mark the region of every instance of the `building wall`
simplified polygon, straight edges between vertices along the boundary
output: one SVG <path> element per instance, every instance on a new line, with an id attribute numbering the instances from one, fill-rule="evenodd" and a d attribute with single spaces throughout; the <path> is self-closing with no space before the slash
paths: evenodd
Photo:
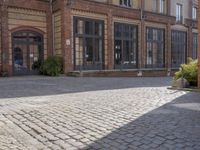
<path id="1" fill-rule="evenodd" d="M 110 70 L 114 69 L 114 22 L 125 23 L 135 25 L 138 27 L 138 61 L 139 65 L 136 71 L 141 70 L 149 70 L 156 73 L 156 68 L 145 68 L 146 54 L 146 27 L 151 27 L 160 28 L 165 30 L 165 68 L 162 68 L 163 74 L 167 75 L 170 69 L 171 53 L 171 30 L 175 30 L 186 31 L 188 34 L 188 48 L 191 49 L 191 33 L 197 33 L 196 22 L 191 21 L 191 12 L 192 4 L 197 5 L 196 0 L 174 0 L 166 1 L 164 14 L 153 12 L 153 0 L 132 0 L 132 7 L 128 8 L 123 6 L 119 6 L 119 0 L 80 0 L 72 1 L 72 3 L 68 3 L 68 1 L 60 0 L 54 0 L 52 14 L 50 11 L 50 6 L 48 2 L 32 0 L 24 2 L 23 0 L 13 1 L 9 0 L 7 4 L 7 25 L 5 20 L 4 23 L 4 29 L 8 28 L 8 32 L 3 32 L 4 41 L 0 45 L 0 49 L 7 49 L 5 41 L 8 41 L 7 45 L 8 47 L 8 62 L 9 66 L 12 66 L 12 55 L 11 34 L 17 27 L 26 27 L 35 28 L 42 31 L 44 34 L 45 59 L 49 55 L 59 55 L 64 57 L 65 65 L 65 72 L 73 71 L 74 45 L 73 28 L 74 27 L 73 20 L 74 16 L 102 20 L 104 21 L 104 31 L 105 69 Z M 176 24 L 175 19 L 175 9 L 176 3 L 182 3 L 184 7 L 184 24 Z M 143 13 L 137 8 L 141 8 L 143 5 L 144 9 Z M 6 40 L 5 35 L 8 34 L 8 39 Z M 188 49 L 189 54 L 192 52 Z M 190 25 L 194 22 L 194 26 Z"/>

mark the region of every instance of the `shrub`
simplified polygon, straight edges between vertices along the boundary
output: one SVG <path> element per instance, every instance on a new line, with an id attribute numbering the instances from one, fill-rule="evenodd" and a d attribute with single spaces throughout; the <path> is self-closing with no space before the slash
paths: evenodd
<path id="1" fill-rule="evenodd" d="M 40 73 L 44 75 L 53 76 L 57 76 L 62 73 L 63 73 L 63 61 L 62 57 L 56 56 L 51 56 L 47 58 L 42 64 L 40 68 Z"/>
<path id="2" fill-rule="evenodd" d="M 4 71 L 0 72 L 0 77 L 8 77 L 8 72 Z"/>
<path id="3" fill-rule="evenodd" d="M 35 61 L 32 65 L 32 69 L 35 70 L 39 70 L 41 66 L 42 62 L 40 61 Z"/>
<path id="4" fill-rule="evenodd" d="M 198 61 L 196 60 L 189 59 L 189 63 L 187 64 L 181 64 L 181 66 L 178 72 L 175 73 L 174 80 L 176 80 L 182 77 L 186 79 L 190 84 L 190 85 L 195 86 L 197 86 L 198 72 Z"/>

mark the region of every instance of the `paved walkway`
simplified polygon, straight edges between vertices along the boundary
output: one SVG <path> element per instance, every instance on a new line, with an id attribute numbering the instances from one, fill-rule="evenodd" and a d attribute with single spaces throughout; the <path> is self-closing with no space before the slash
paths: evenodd
<path id="1" fill-rule="evenodd" d="M 0 78 L 0 149 L 27 150 L 45 150 L 49 149 L 56 150 L 64 149 L 69 150 L 137 150 L 141 150 L 145 149 L 150 150 L 185 150 L 200 150 L 200 93 L 194 93 L 168 90 L 167 88 L 170 84 L 171 78 L 69 78 L 65 77 L 57 78 L 33 77 L 28 77 Z"/>

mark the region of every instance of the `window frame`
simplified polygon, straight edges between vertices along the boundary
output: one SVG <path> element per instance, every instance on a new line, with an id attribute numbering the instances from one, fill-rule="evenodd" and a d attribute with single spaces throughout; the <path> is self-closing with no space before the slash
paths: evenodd
<path id="1" fill-rule="evenodd" d="M 132 7 L 132 3 L 131 0 L 119 0 L 119 5 L 121 6 L 128 7 Z"/>
<path id="2" fill-rule="evenodd" d="M 164 14 L 166 10 L 166 0 L 159 0 L 159 4 L 160 2 L 159 7 L 159 13 Z"/>
<path id="3" fill-rule="evenodd" d="M 165 63 L 165 36 L 166 32 L 164 28 L 147 27 L 146 28 L 146 53 L 145 64 L 145 68 L 165 68 L 166 64 Z M 157 63 L 155 64 L 153 63 L 155 59 L 153 56 L 155 50 L 153 49 L 153 45 L 156 44 L 157 46 L 158 47 L 162 45 L 163 47 L 162 51 L 163 55 L 162 58 L 164 59 L 160 61 L 162 61 L 162 64 L 158 63 L 159 57 L 159 52 L 158 54 L 159 48 L 157 48 L 157 52 L 156 57 Z M 148 43 L 152 43 L 149 45 L 151 45 L 152 59 L 152 63 L 150 64 L 148 64 L 148 59 L 147 61 L 148 55 Z M 155 40 L 154 38 L 154 30 L 158 31 L 157 32 L 157 35 Z M 150 40 L 148 31 L 149 29 L 151 33 L 152 32 L 151 36 L 153 37 Z M 163 35 L 162 40 L 159 40 L 159 36 Z"/>
<path id="4" fill-rule="evenodd" d="M 193 59 L 197 59 L 198 57 L 198 33 L 193 33 L 193 37 L 192 35 L 193 38 L 192 42 L 193 40 L 192 49 L 192 57 Z"/>
<path id="5" fill-rule="evenodd" d="M 182 24 L 183 22 L 183 5 L 179 3 L 177 3 L 176 6 L 176 22 Z"/>
<path id="6" fill-rule="evenodd" d="M 117 69 L 137 69 L 138 67 L 138 27 L 137 25 L 125 23 L 115 22 L 114 25 L 114 68 Z M 115 46 L 116 41 L 120 41 L 121 43 L 121 59 L 120 64 L 117 64 L 116 61 L 116 44 Z M 125 55 L 124 43 L 126 42 L 129 41 L 129 53 L 132 52 L 134 53 L 133 58 L 135 60 L 131 60 L 131 59 L 130 55 L 129 58 L 128 62 L 126 59 L 127 57 Z M 130 32 L 132 28 L 134 30 L 129 36 L 129 37 L 126 36 L 125 29 L 127 27 L 128 27 Z M 117 35 L 117 26 L 120 27 L 121 27 L 119 31 L 120 33 L 121 34 Z M 132 50 L 134 51 L 130 51 L 130 47 Z M 135 63 L 132 63 L 132 61 L 135 61 Z"/>
<path id="7" fill-rule="evenodd" d="M 187 39 L 188 41 L 187 36 L 187 32 L 183 31 L 176 30 L 172 30 L 171 33 L 171 66 L 172 68 L 176 68 L 176 69 L 180 67 L 180 65 L 187 62 Z M 175 58 L 179 58 L 178 59 L 174 61 L 179 61 L 177 62 L 181 64 L 177 64 L 177 63 L 174 65 L 172 57 L 173 57 L 173 53 L 175 53 Z M 186 37 L 182 39 L 181 38 L 181 37 Z M 184 50 L 184 52 L 182 52 L 180 51 Z M 179 59 L 182 58 L 182 60 Z M 174 37 L 175 36 L 177 37 Z"/>
<path id="8" fill-rule="evenodd" d="M 197 15 L 198 11 L 198 8 L 195 6 L 193 6 L 192 9 L 192 18 L 193 20 L 197 20 L 197 19 L 198 13 Z"/>
<path id="9" fill-rule="evenodd" d="M 104 28 L 105 24 L 104 20 L 94 19 L 82 17 L 75 16 L 73 17 L 74 23 L 74 29 L 73 33 L 74 45 L 74 57 L 73 55 L 74 61 L 73 59 L 74 65 L 74 70 L 100 70 L 104 69 L 105 61 L 105 55 L 104 34 Z M 93 53 L 92 61 L 94 65 L 91 65 L 87 63 L 88 61 L 85 55 L 86 51 L 85 46 L 86 48 L 86 40 L 89 40 L 87 39 L 92 39 Z M 82 56 L 80 53 L 79 59 L 81 59 L 78 65 L 76 63 L 77 60 L 76 55 L 77 52 L 76 47 L 76 38 L 82 38 L 83 46 Z M 96 62 L 96 54 L 94 51 L 95 46 L 96 46 L 95 42 L 97 42 L 94 40 L 99 40 L 99 43 L 101 40 L 101 47 L 102 49 L 101 56 L 97 56 L 102 59 L 98 62 L 97 60 Z M 92 29 L 90 29 L 92 33 L 91 34 L 87 33 L 86 34 L 86 29 L 85 25 L 87 21 L 88 22 L 92 23 Z M 101 30 L 102 30 L 100 35 L 96 34 L 95 29 L 95 24 L 98 23 L 102 25 Z M 79 21 L 83 21 L 83 32 L 80 34 L 77 29 L 78 26 L 77 22 Z"/>

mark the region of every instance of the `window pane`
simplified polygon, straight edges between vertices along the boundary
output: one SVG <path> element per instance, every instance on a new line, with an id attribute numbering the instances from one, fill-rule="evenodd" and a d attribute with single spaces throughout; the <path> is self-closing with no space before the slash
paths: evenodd
<path id="1" fill-rule="evenodd" d="M 146 55 L 146 67 L 150 68 L 157 67 L 164 67 L 164 60 L 165 62 L 164 53 L 164 29 L 155 28 L 147 27 L 146 32 L 147 36 L 147 40 Z"/>
<path id="2" fill-rule="evenodd" d="M 93 33 L 93 22 L 89 21 L 86 21 L 85 24 L 85 34 L 92 35 Z"/>
<path id="3" fill-rule="evenodd" d="M 197 59 L 198 45 L 198 34 L 197 33 L 193 33 L 193 48 L 192 57 L 193 59 Z"/>
<path id="4" fill-rule="evenodd" d="M 84 32 L 83 21 L 82 20 L 78 20 L 77 23 L 77 33 L 79 34 L 83 34 Z"/>
<path id="5" fill-rule="evenodd" d="M 82 18 L 80 19 L 75 17 L 75 21 L 77 29 L 75 32 L 76 33 L 74 38 L 75 44 L 74 50 L 75 49 L 74 53 L 74 57 L 75 69 L 92 70 L 102 69 L 103 65 L 103 25 L 104 25 L 103 21 L 99 20 L 94 20 L 86 18 Z"/>
<path id="6" fill-rule="evenodd" d="M 172 61 L 172 67 L 174 68 L 178 68 L 180 65 L 181 64 L 186 62 L 186 33 L 181 31 L 172 31 L 172 55 L 171 53 Z"/>
<path id="7" fill-rule="evenodd" d="M 134 68 L 137 66 L 137 27 L 133 25 L 117 23 L 115 23 L 115 68 L 119 66 L 121 68 L 129 69 Z"/>

